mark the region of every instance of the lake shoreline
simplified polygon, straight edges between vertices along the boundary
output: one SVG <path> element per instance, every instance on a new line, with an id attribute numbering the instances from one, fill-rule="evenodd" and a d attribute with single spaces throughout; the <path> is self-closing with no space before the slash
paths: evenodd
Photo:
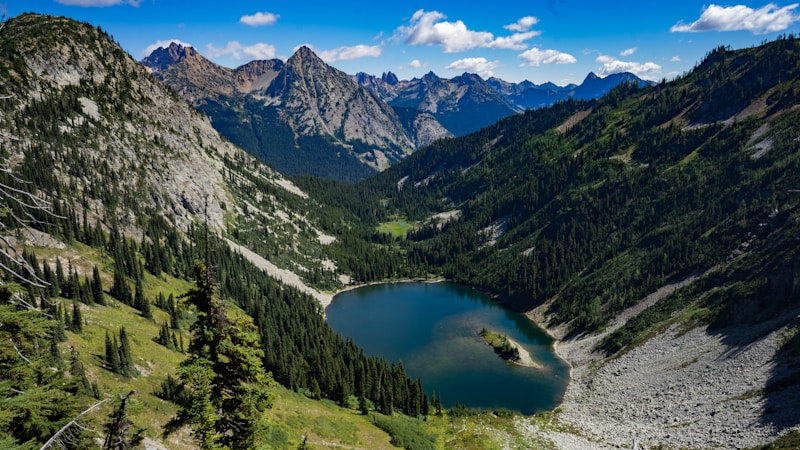
<path id="1" fill-rule="evenodd" d="M 553 351 L 551 338 L 540 328 L 520 313 L 510 310 L 493 296 L 489 296 L 482 290 L 441 278 L 428 279 L 400 280 L 352 285 L 337 291 L 336 295 L 344 294 L 326 309 L 326 321 L 337 331 L 354 339 L 359 344 L 358 336 L 367 337 L 365 350 L 377 354 L 394 355 L 394 348 L 385 354 L 377 344 L 385 336 L 386 342 L 422 344 L 426 349 L 439 348 L 442 355 L 431 360 L 444 364 L 459 365 L 455 361 L 470 362 L 466 373 L 487 372 L 509 377 L 510 383 L 501 383 L 503 395 L 497 397 L 500 407 L 506 407 L 501 398 L 511 398 L 508 408 L 516 410 L 525 416 L 557 407 L 568 381 L 568 366 Z M 514 360 L 497 355 L 478 334 L 482 327 L 495 330 L 505 335 L 520 353 L 520 360 Z M 451 347 L 426 343 L 429 336 L 445 336 L 455 344 Z M 481 394 L 483 399 L 473 405 L 477 408 L 492 407 L 492 400 Z M 458 315 L 438 317 L 438 313 L 452 309 Z M 399 321 L 418 318 L 409 329 Z M 394 324 L 383 332 L 376 322 Z M 459 398 L 455 390 L 447 396 L 455 402 Z M 407 368 L 411 367 L 405 356 L 400 356 Z M 469 375 L 464 378 L 464 385 L 473 382 Z M 428 287 L 436 284 L 448 286 L 438 288 Z M 368 290 L 350 293 L 363 287 Z M 367 323 L 361 324 L 364 317 L 368 317 Z M 415 360 L 419 361 L 419 353 L 415 353 Z M 440 378 L 441 368 L 435 375 Z M 409 307 L 403 306 L 407 299 Z M 469 398 L 477 396 L 464 394 Z M 383 300 L 388 296 L 392 301 Z"/>

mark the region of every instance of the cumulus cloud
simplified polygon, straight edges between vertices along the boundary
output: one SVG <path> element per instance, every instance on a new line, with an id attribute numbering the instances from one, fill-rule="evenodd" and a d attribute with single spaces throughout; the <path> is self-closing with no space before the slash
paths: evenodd
<path id="1" fill-rule="evenodd" d="M 680 22 L 672 26 L 670 31 L 675 32 L 733 31 L 749 31 L 754 34 L 762 34 L 784 30 L 800 19 L 793 11 L 800 5 L 796 3 L 781 8 L 772 2 L 765 6 L 755 10 L 744 5 L 725 7 L 712 4 L 705 9 L 698 20 L 690 24 Z"/>
<path id="2" fill-rule="evenodd" d="M 662 67 L 654 62 L 644 62 L 646 63 L 622 61 L 607 55 L 601 55 L 596 58 L 596 61 L 601 63 L 602 67 L 599 71 L 601 76 L 624 72 L 629 72 L 634 74 L 643 79 L 654 80 L 658 80 Z"/>
<path id="3" fill-rule="evenodd" d="M 523 66 L 529 66 L 538 67 L 542 65 L 555 64 L 570 64 L 578 62 L 576 58 L 570 54 L 551 49 L 542 50 L 538 48 L 533 48 L 518 55 L 518 57 L 524 61 Z"/>
<path id="4" fill-rule="evenodd" d="M 159 48 L 168 48 L 173 42 L 184 47 L 192 47 L 192 45 L 177 39 L 170 39 L 168 40 L 158 40 L 154 43 L 150 45 L 144 50 L 141 52 L 141 56 L 144 57 L 148 56 L 154 51 Z"/>
<path id="5" fill-rule="evenodd" d="M 626 57 L 631 55 L 635 53 L 636 52 L 638 48 L 637 47 L 633 47 L 622 51 L 620 54 L 620 56 Z"/>
<path id="6" fill-rule="evenodd" d="M 345 60 L 351 60 L 366 57 L 379 57 L 382 53 L 382 46 L 371 46 L 360 44 L 361 45 L 349 46 L 345 46 L 334 49 L 319 52 L 318 56 L 324 61 L 328 63 Z"/>
<path id="7" fill-rule="evenodd" d="M 120 5 L 125 4 L 137 7 L 141 4 L 141 0 L 54 0 L 58 3 L 70 6 L 93 7 L 106 7 Z"/>
<path id="8" fill-rule="evenodd" d="M 245 59 L 252 60 L 261 60 L 274 58 L 276 54 L 276 47 L 265 43 L 259 43 L 249 46 L 245 46 L 237 41 L 229 41 L 224 48 L 219 48 L 211 44 L 207 44 L 207 52 L 209 57 L 216 58 L 227 56 L 234 60 L 241 60 Z"/>
<path id="9" fill-rule="evenodd" d="M 538 23 L 539 19 L 533 16 L 526 16 L 521 18 L 515 23 L 503 26 L 503 28 L 507 29 L 511 31 L 520 32 L 525 32 L 529 30 L 534 25 Z"/>
<path id="10" fill-rule="evenodd" d="M 677 54 L 670 59 L 671 62 L 680 62 L 681 60 L 679 56 Z"/>
<path id="11" fill-rule="evenodd" d="M 537 31 L 530 31 L 522 33 L 516 33 L 507 37 L 497 37 L 485 47 L 499 49 L 522 50 L 528 47 L 524 42 L 540 34 L 541 33 Z"/>
<path id="12" fill-rule="evenodd" d="M 271 25 L 275 23 L 280 16 L 269 12 L 258 12 L 252 15 L 245 15 L 240 18 L 240 23 L 242 23 L 251 26 L 260 26 Z"/>
<path id="13" fill-rule="evenodd" d="M 410 45 L 440 45 L 445 53 L 451 53 L 480 48 L 496 48 L 522 50 L 528 46 L 523 42 L 541 33 L 536 31 L 528 31 L 521 33 L 516 33 L 510 36 L 496 38 L 491 32 L 470 30 L 463 21 L 459 20 L 454 22 L 446 21 L 446 16 L 438 11 L 426 12 L 420 8 L 412 17 L 408 25 L 399 27 L 394 34 Z"/>
<path id="14" fill-rule="evenodd" d="M 419 68 L 423 67 L 423 63 L 420 60 L 416 59 L 409 63 L 409 67 L 415 68 Z"/>
<path id="15" fill-rule="evenodd" d="M 500 65 L 499 61 L 488 61 L 486 58 L 480 57 L 474 58 L 465 58 L 453 62 L 444 68 L 448 70 L 455 70 L 473 73 L 477 73 L 485 78 L 493 76 L 493 70 Z"/>

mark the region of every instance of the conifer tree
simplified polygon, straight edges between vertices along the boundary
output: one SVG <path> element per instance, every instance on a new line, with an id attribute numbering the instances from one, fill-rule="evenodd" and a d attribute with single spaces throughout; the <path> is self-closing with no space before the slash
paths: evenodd
<path id="1" fill-rule="evenodd" d="M 131 377 L 136 375 L 139 373 L 135 368 L 130 344 L 125 327 L 120 327 L 119 334 L 120 339 L 119 344 L 119 350 L 120 368 L 122 376 Z"/>
<path id="2" fill-rule="evenodd" d="M 113 284 L 110 290 L 111 295 L 124 303 L 130 305 L 132 302 L 132 297 L 125 273 L 124 265 L 123 264 L 119 257 L 116 258 L 114 269 Z"/>
<path id="3" fill-rule="evenodd" d="M 93 268 L 93 274 L 91 286 L 92 294 L 92 301 L 99 305 L 106 305 L 105 300 L 103 292 L 102 282 L 99 271 L 98 267 L 95 265 Z"/>
<path id="4" fill-rule="evenodd" d="M 241 315 L 229 318 L 223 302 L 216 294 L 211 272 L 203 262 L 198 261 L 195 265 L 195 287 L 185 295 L 186 301 L 197 309 L 197 319 L 191 328 L 190 357 L 180 364 L 178 375 L 187 393 L 187 402 L 164 429 L 168 434 L 185 425 L 191 426 L 195 439 L 202 449 L 223 448 L 253 448 L 264 435 L 267 427 L 262 418 L 262 411 L 271 406 L 273 381 L 271 374 L 263 371 L 261 360 L 264 352 L 260 349 L 256 329 L 249 317 Z"/>
<path id="5" fill-rule="evenodd" d="M 70 330 L 76 333 L 81 333 L 83 329 L 83 323 L 82 314 L 79 306 L 78 305 L 77 301 L 73 301 Z"/>
<path id="6" fill-rule="evenodd" d="M 121 373 L 121 364 L 119 356 L 119 351 L 118 346 L 116 342 L 116 338 L 112 338 L 108 331 L 106 331 L 105 340 L 105 357 L 106 363 L 108 367 L 112 372 L 117 374 Z"/>
<path id="7" fill-rule="evenodd" d="M 56 297 L 59 292 L 59 288 L 54 274 L 49 264 L 45 262 L 42 269 L 44 281 L 47 283 L 46 292 L 49 297 Z"/>
<path id="8" fill-rule="evenodd" d="M 137 278 L 135 284 L 134 302 L 133 306 L 140 311 L 143 317 L 149 320 L 153 319 L 152 312 L 150 302 L 144 296 L 142 282 L 142 278 Z"/>
<path id="9" fill-rule="evenodd" d="M 30 448 L 32 443 L 46 441 L 80 406 L 81 398 L 75 395 L 74 388 L 64 376 L 64 370 L 53 370 L 54 358 L 52 329 L 55 325 L 54 321 L 37 310 L 20 308 L 14 303 L 12 292 L 5 286 L 0 286 L 0 340 L 0 360 L 4 361 L 0 367 L 0 424 L 0 443 L 6 448 Z M 46 345 L 49 339 L 52 344 Z"/>
<path id="10" fill-rule="evenodd" d="M 56 289 L 56 295 L 62 295 L 62 291 L 63 287 L 66 282 L 66 277 L 65 279 L 64 270 L 61 261 L 57 256 L 55 265 L 56 267 L 55 281 L 54 286 Z"/>

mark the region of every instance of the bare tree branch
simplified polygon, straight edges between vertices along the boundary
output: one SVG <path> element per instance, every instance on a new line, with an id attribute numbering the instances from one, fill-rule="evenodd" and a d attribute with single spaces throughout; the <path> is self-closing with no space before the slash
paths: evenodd
<path id="1" fill-rule="evenodd" d="M 60 442 L 63 436 L 69 437 L 68 431 L 73 427 L 77 427 L 82 429 L 86 429 L 84 426 L 78 423 L 79 419 L 91 411 L 97 408 L 111 399 L 112 398 L 107 398 L 94 404 L 82 412 L 53 435 L 39 450 L 45 450 L 50 448 L 54 445 L 58 445 L 61 447 L 65 447 Z"/>

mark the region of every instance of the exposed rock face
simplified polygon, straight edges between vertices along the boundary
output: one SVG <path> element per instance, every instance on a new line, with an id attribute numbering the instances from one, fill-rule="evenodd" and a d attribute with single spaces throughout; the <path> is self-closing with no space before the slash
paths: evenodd
<path id="1" fill-rule="evenodd" d="M 192 47 L 184 47 L 174 42 L 167 48 L 158 48 L 141 62 L 151 70 L 154 76 L 163 81 L 189 102 L 195 106 L 210 98 L 216 98 L 220 95 L 233 95 L 235 88 L 233 71 L 213 63 L 203 57 Z"/>
<path id="2" fill-rule="evenodd" d="M 431 72 L 418 79 L 407 81 L 401 81 L 391 72 L 385 74 L 380 78 L 359 73 L 355 78 L 359 83 L 375 92 L 385 101 L 394 107 L 403 108 L 411 108 L 430 114 L 454 135 L 463 135 L 491 124 L 504 117 L 520 112 L 521 110 L 485 81 L 479 75 L 466 73 L 452 79 L 444 79 Z"/>
<path id="3" fill-rule="evenodd" d="M 436 140 L 452 136 L 452 133 L 448 130 L 429 113 L 422 112 L 416 116 L 412 124 L 412 133 L 415 138 L 415 144 L 417 148 L 422 148 L 428 146 Z"/>
<path id="4" fill-rule="evenodd" d="M 110 38 L 89 25 L 77 23 L 68 19 L 28 14 L 15 18 L 15 23 L 4 30 L 4 35 L 24 56 L 23 72 L 4 77 L 2 84 L 15 93 L 0 115 L 2 129 L 11 129 L 10 124 L 23 120 L 30 105 L 74 101 L 74 106 L 41 118 L 58 136 L 47 136 L 33 128 L 15 126 L 13 134 L 0 133 L 0 141 L 9 148 L 18 149 L 17 158 L 25 158 L 25 149 L 37 148 L 54 161 L 51 169 L 58 179 L 75 185 L 70 197 L 85 198 L 93 218 L 108 222 L 112 215 L 135 236 L 137 208 L 149 207 L 183 230 L 191 222 L 207 220 L 216 229 L 226 229 L 225 215 L 236 217 L 231 210 L 236 203 L 222 174 L 223 158 L 227 156 L 255 163 L 254 159 L 219 135 L 208 120 L 154 79 L 144 67 L 122 51 Z M 210 65 L 192 49 L 174 45 L 153 55 L 153 68 L 164 74 L 179 64 L 197 71 L 205 67 L 208 77 L 218 81 L 214 88 L 224 87 L 231 74 L 218 66 Z M 112 187 L 120 204 L 111 210 L 97 196 L 98 186 Z M 37 26 L 59 34 L 64 38 L 52 46 L 37 41 Z M 291 185 L 275 171 L 262 167 L 259 172 L 278 186 Z M 74 158 L 89 162 L 81 168 L 82 177 L 75 177 Z M 192 81 L 195 71 L 185 71 L 185 80 Z M 91 136 L 91 140 L 81 140 L 76 144 L 76 136 Z M 0 57 L 0 64 L 9 65 L 8 61 Z M 199 91 L 188 89 L 186 94 Z"/>
<path id="5" fill-rule="evenodd" d="M 262 92 L 268 102 L 280 107 L 285 119 L 294 123 L 295 130 L 301 134 L 317 134 L 328 135 L 345 142 L 358 141 L 390 151 L 397 160 L 411 151 L 414 145 L 403 129 L 395 112 L 372 92 L 354 83 L 348 75 L 327 65 L 307 47 L 301 47 L 286 63 L 272 83 Z"/>
<path id="6" fill-rule="evenodd" d="M 241 92 L 248 93 L 266 88 L 275 78 L 283 66 L 283 61 L 276 59 L 270 60 L 256 60 L 239 67 L 234 71 L 236 87 Z"/>
<path id="7" fill-rule="evenodd" d="M 395 111 L 370 90 L 360 86 L 344 73 L 327 65 L 307 47 L 302 47 L 286 62 L 278 60 L 254 61 L 232 70 L 219 66 L 204 58 L 194 50 L 172 43 L 169 48 L 158 49 L 142 61 L 158 77 L 195 106 L 211 102 L 224 108 L 250 111 L 252 118 L 242 119 L 269 122 L 274 120 L 270 114 L 276 114 L 279 125 L 288 129 L 296 136 L 322 136 L 331 146 L 330 153 L 352 153 L 364 164 L 375 170 L 382 170 L 392 162 L 402 159 L 416 148 L 416 142 L 427 143 L 439 133 L 430 131 L 435 125 L 420 127 L 425 136 L 419 138 L 412 133 L 415 128 L 404 128 Z M 263 155 L 272 152 L 293 153 L 294 147 L 280 148 L 246 148 L 254 154 Z M 244 105 L 255 102 L 263 104 L 264 108 L 254 111 Z M 284 160 L 292 156 L 277 156 L 273 162 Z M 312 174 L 314 161 L 307 161 L 312 168 L 308 172 Z"/>

